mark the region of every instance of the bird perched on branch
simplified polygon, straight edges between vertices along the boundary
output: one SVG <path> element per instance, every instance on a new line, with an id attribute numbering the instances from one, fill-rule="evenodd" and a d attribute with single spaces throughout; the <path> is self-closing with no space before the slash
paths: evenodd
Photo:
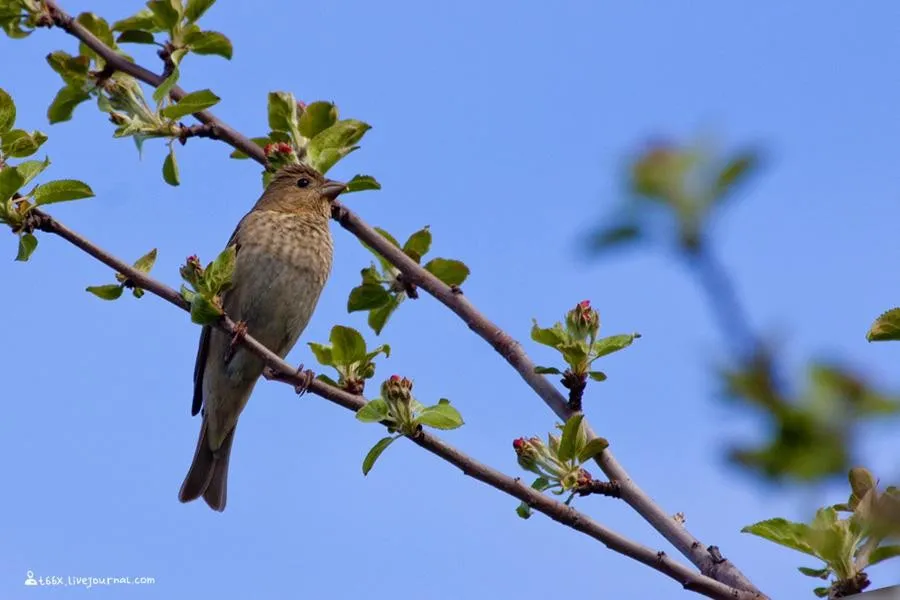
<path id="1" fill-rule="evenodd" d="M 327 179 L 306 165 L 289 165 L 278 171 L 251 211 L 240 221 L 228 244 L 237 247 L 231 288 L 222 293 L 222 305 L 226 314 L 239 324 L 240 328 L 283 359 L 290 351 L 309 322 L 332 266 L 333 246 L 329 226 L 332 201 L 347 188 L 345 184 Z M 201 429 L 192 463 L 179 493 L 181 503 L 201 498 L 215 511 L 223 511 L 226 505 L 228 465 L 238 419 L 264 369 L 263 361 L 242 346 L 235 346 L 235 338 L 220 330 L 204 325 L 201 335 L 194 373 L 193 416 L 203 409 Z"/>

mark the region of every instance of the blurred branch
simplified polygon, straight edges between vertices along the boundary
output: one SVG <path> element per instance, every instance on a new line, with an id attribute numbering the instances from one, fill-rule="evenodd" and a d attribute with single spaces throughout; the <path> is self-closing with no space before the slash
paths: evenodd
<path id="1" fill-rule="evenodd" d="M 351 211 L 335 201 L 332 215 L 341 225 L 399 269 L 405 282 L 425 290 L 457 315 L 474 331 L 494 348 L 561 419 L 566 420 L 575 413 L 561 394 L 546 377 L 535 373 L 535 366 L 517 341 L 478 311 L 456 288 L 447 285 L 412 260 Z M 758 593 L 754 585 L 728 560 L 716 561 L 700 542 L 683 527 L 674 523 L 667 513 L 636 485 L 611 453 L 607 450 L 597 457 L 597 463 L 608 477 L 619 484 L 623 499 L 704 574 L 733 587 Z M 43 0 L 54 24 L 83 42 L 106 61 L 109 66 L 155 87 L 163 84 L 163 77 L 127 60 L 105 44 L 61 9 L 54 0 Z M 202 123 L 215 127 L 219 139 L 248 155 L 261 164 L 268 165 L 262 149 L 248 138 L 230 127 L 207 110 L 193 114 Z M 175 101 L 183 98 L 186 93 L 177 85 L 168 93 Z M 585 421 L 584 428 L 590 440 L 597 436 Z"/>
<path id="2" fill-rule="evenodd" d="M 614 551 L 645 564 L 679 582 L 686 589 L 715 599 L 759 599 L 761 595 L 732 588 L 670 559 L 664 552 L 657 551 L 632 541 L 606 528 L 586 515 L 524 484 L 517 478 L 513 478 L 477 461 L 431 434 L 421 430 L 409 437 L 414 443 L 459 468 L 464 474 L 474 478 L 523 502 L 554 520 L 601 542 Z M 139 287 L 188 312 L 191 308 L 178 292 L 118 259 L 38 209 L 32 209 L 28 227 L 57 235 L 118 272 Z M 234 339 L 264 361 L 271 373 L 271 379 L 297 386 L 308 386 L 308 391 L 356 413 L 366 403 L 365 399 L 318 380 L 308 381 L 305 376 L 245 332 Z M 232 335 L 237 331 L 236 325 L 226 314 L 215 326 Z"/>

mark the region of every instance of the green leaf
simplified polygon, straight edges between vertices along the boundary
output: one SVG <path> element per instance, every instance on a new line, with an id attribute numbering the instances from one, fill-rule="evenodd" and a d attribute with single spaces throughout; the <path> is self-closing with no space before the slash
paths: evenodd
<path id="1" fill-rule="evenodd" d="M 405 243 L 402 249 L 405 254 L 411 258 L 417 263 L 420 263 L 422 257 L 429 251 L 432 241 L 432 235 L 427 226 L 422 229 L 412 234 Z"/>
<path id="2" fill-rule="evenodd" d="M 229 38 L 220 32 L 212 31 L 201 31 L 192 34 L 186 37 L 186 42 L 194 53 L 200 55 L 217 55 L 230 60 L 233 54 L 233 45 Z"/>
<path id="3" fill-rule="evenodd" d="M 336 365 L 348 365 L 355 362 L 364 361 L 366 356 L 366 346 L 365 341 L 361 334 L 356 330 L 352 328 L 337 325 L 332 328 L 330 336 L 333 358 Z"/>
<path id="4" fill-rule="evenodd" d="M 798 567 L 798 570 L 803 574 L 812 577 L 823 579 L 827 579 L 831 572 L 830 568 L 826 566 L 826 567 L 820 569 L 816 569 L 805 567 Z"/>
<path id="5" fill-rule="evenodd" d="M 374 177 L 367 175 L 356 175 L 347 182 L 347 190 L 343 193 L 348 193 L 369 190 L 381 190 L 381 184 L 377 182 Z"/>
<path id="6" fill-rule="evenodd" d="M 116 45 L 112 32 L 107 21 L 103 18 L 93 13 L 85 12 L 78 15 L 76 21 L 86 28 L 109 47 L 115 49 Z"/>
<path id="7" fill-rule="evenodd" d="M 164 30 L 172 30 L 182 17 L 169 0 L 152 0 L 146 3 L 154 18 L 154 22 L 156 26 Z"/>
<path id="8" fill-rule="evenodd" d="M 19 172 L 17 168 L 5 168 L 0 171 L 0 201 L 4 201 L 8 199 L 24 185 L 24 178 Z"/>
<path id="9" fill-rule="evenodd" d="M 0 134 L 4 134 L 12 129 L 16 118 L 16 108 L 13 100 L 9 94 L 0 87 Z"/>
<path id="10" fill-rule="evenodd" d="M 308 344 L 316 358 L 317 362 L 325 366 L 335 366 L 331 347 L 321 344 L 313 342 L 308 342 Z"/>
<path id="11" fill-rule="evenodd" d="M 91 293 L 100 298 L 109 301 L 118 299 L 123 294 L 123 286 L 116 284 L 108 284 L 110 285 L 93 286 L 87 287 L 86 291 Z"/>
<path id="12" fill-rule="evenodd" d="M 381 398 L 377 398 L 368 402 L 356 412 L 356 417 L 359 421 L 367 423 L 380 422 L 388 418 L 389 412 L 387 402 Z"/>
<path id="13" fill-rule="evenodd" d="M 854 495 L 862 499 L 869 491 L 876 487 L 877 483 L 873 474 L 867 469 L 863 467 L 855 467 L 850 469 L 848 476 L 849 482 Z"/>
<path id="14" fill-rule="evenodd" d="M 536 366 L 534 372 L 538 374 L 549 374 L 560 375 L 563 373 L 559 369 L 554 367 L 550 367 Z"/>
<path id="15" fill-rule="evenodd" d="M 818 597 L 823 597 L 823 598 L 828 596 L 830 592 L 830 587 L 818 587 L 813 590 L 814 595 Z"/>
<path id="16" fill-rule="evenodd" d="M 383 307 L 391 300 L 391 295 L 379 284 L 364 284 L 351 290 L 348 300 L 347 308 L 348 312 L 367 310 Z"/>
<path id="17" fill-rule="evenodd" d="M 171 186 L 178 186 L 180 183 L 180 174 L 175 154 L 174 147 L 170 146 L 169 151 L 164 161 L 163 167 L 162 169 L 164 181 Z"/>
<path id="18" fill-rule="evenodd" d="M 373 263 L 372 265 L 361 270 L 361 275 L 363 284 L 369 284 L 380 285 L 382 280 L 379 273 Z"/>
<path id="19" fill-rule="evenodd" d="M 562 352 L 564 360 L 574 369 L 578 370 L 582 369 L 584 364 L 587 360 L 588 350 L 586 342 L 580 340 L 576 340 L 562 345 L 558 350 Z"/>
<path id="20" fill-rule="evenodd" d="M 363 473 L 365 476 L 370 472 L 376 461 L 386 448 L 394 441 L 395 437 L 385 437 L 377 442 L 368 453 L 364 459 L 362 467 Z"/>
<path id="21" fill-rule="evenodd" d="M 113 24 L 112 29 L 115 31 L 140 30 L 153 32 L 161 29 L 156 23 L 153 12 L 150 9 L 144 8 L 134 15 L 116 22 Z"/>
<path id="22" fill-rule="evenodd" d="M 299 131 L 305 137 L 311 139 L 323 131 L 335 124 L 338 118 L 338 108 L 331 102 L 318 101 L 307 105 L 305 109 L 299 118 Z"/>
<path id="23" fill-rule="evenodd" d="M 157 105 L 161 104 L 164 99 L 168 97 L 170 92 L 176 85 L 180 76 L 180 72 L 177 66 L 175 66 L 172 72 L 156 89 L 153 93 L 152 96 Z"/>
<path id="24" fill-rule="evenodd" d="M 46 140 L 48 139 L 46 135 L 39 131 L 34 131 L 30 133 L 20 129 L 16 129 L 0 135 L 0 149 L 6 156 L 19 158 L 29 156 L 35 153 Z"/>
<path id="25" fill-rule="evenodd" d="M 714 189 L 715 200 L 720 200 L 724 198 L 737 186 L 745 180 L 755 169 L 759 163 L 759 158 L 754 152 L 744 152 L 735 157 L 724 166 L 717 178 Z"/>
<path id="26" fill-rule="evenodd" d="M 807 524 L 792 522 L 782 518 L 774 518 L 743 527 L 740 532 L 756 535 L 780 545 L 788 547 L 810 555 L 817 556 L 810 543 L 814 532 Z"/>
<path id="27" fill-rule="evenodd" d="M 593 358 L 598 358 L 615 352 L 623 349 L 631 345 L 635 339 L 639 338 L 640 334 L 622 334 L 601 338 L 595 342 L 591 350 Z"/>
<path id="28" fill-rule="evenodd" d="M 270 143 L 271 141 L 269 137 L 255 137 L 250 140 L 262 149 L 264 149 L 266 145 Z M 239 150 L 234 150 L 229 156 L 234 159 L 248 159 L 249 155 Z"/>
<path id="29" fill-rule="evenodd" d="M 383 237 L 389 241 L 392 244 L 398 248 L 401 248 L 399 242 L 387 231 L 379 227 L 373 228 Z"/>
<path id="30" fill-rule="evenodd" d="M 310 140 L 307 147 L 310 159 L 314 166 L 322 173 L 327 172 L 335 163 L 348 154 L 358 148 L 356 144 L 371 127 L 364 122 L 352 119 L 340 120 L 330 127 L 322 131 Z"/>
<path id="31" fill-rule="evenodd" d="M 209 89 L 205 89 L 190 93 L 185 96 L 175 104 L 168 106 L 159 112 L 164 117 L 175 120 L 188 115 L 200 112 L 218 103 L 220 98 L 214 94 Z"/>
<path id="32" fill-rule="evenodd" d="M 528 505 L 523 502 L 516 508 L 517 515 L 523 519 L 527 519 L 531 517 L 532 513 L 532 509 Z"/>
<path id="33" fill-rule="evenodd" d="M 461 427 L 464 423 L 460 413 L 452 406 L 448 403 L 440 403 L 436 405 L 424 408 L 415 420 L 416 423 L 426 426 L 441 430 L 451 430 Z"/>
<path id="34" fill-rule="evenodd" d="M 215 323 L 223 315 L 222 311 L 203 296 L 199 294 L 195 294 L 192 299 L 191 304 L 191 321 L 197 324 L 206 325 Z"/>
<path id="35" fill-rule="evenodd" d="M 207 269 L 204 274 L 204 279 L 209 290 L 214 294 L 218 294 L 230 287 L 232 280 L 235 267 L 236 255 L 236 246 L 232 244 L 218 255 L 217 257 Z"/>
<path id="36" fill-rule="evenodd" d="M 152 32 L 141 30 L 132 29 L 123 31 L 116 39 L 117 44 L 118 43 L 156 44 L 155 39 Z"/>
<path id="37" fill-rule="evenodd" d="M 157 258 L 157 249 L 156 247 L 133 263 L 134 268 L 144 273 L 149 273 L 154 265 Z"/>
<path id="38" fill-rule="evenodd" d="M 598 252 L 607 250 L 612 248 L 625 246 L 639 240 L 643 234 L 642 230 L 639 225 L 627 223 L 613 226 L 601 229 L 592 235 L 590 241 L 590 246 L 593 251 Z"/>
<path id="39" fill-rule="evenodd" d="M 50 164 L 49 158 L 45 158 L 43 161 L 33 160 L 23 162 L 15 166 L 15 168 L 22 177 L 23 181 L 22 186 L 24 186 L 46 169 Z"/>
<path id="40" fill-rule="evenodd" d="M 85 82 L 88 75 L 90 64 L 90 58 L 86 56 L 78 56 L 74 57 L 63 51 L 55 51 L 46 56 L 46 60 L 53 70 L 58 73 L 66 84 L 73 87 L 81 87 Z"/>
<path id="41" fill-rule="evenodd" d="M 534 319 L 531 331 L 531 337 L 533 341 L 558 349 L 568 342 L 568 336 L 560 324 L 556 323 L 552 328 L 540 328 Z"/>
<path id="42" fill-rule="evenodd" d="M 268 93 L 268 120 L 269 126 L 272 130 L 290 133 L 297 123 L 297 107 L 294 95 L 286 92 L 277 91 Z"/>
<path id="43" fill-rule="evenodd" d="M 885 546 L 881 546 L 875 549 L 870 556 L 868 563 L 871 566 L 888 559 L 900 556 L 900 545 L 887 545 Z"/>
<path id="44" fill-rule="evenodd" d="M 588 373 L 588 374 L 591 379 L 595 381 L 601 382 L 606 380 L 607 376 L 604 372 L 598 371 L 592 371 Z"/>
<path id="45" fill-rule="evenodd" d="M 65 179 L 63 180 L 57 180 L 48 182 L 37 187 L 33 193 L 33 197 L 36 205 L 40 206 L 55 203 L 93 197 L 94 193 L 88 185 L 78 180 Z"/>
<path id="46" fill-rule="evenodd" d="M 372 361 L 378 354 L 383 353 L 386 359 L 390 357 L 391 347 L 387 344 L 383 344 L 366 354 L 366 361 Z"/>
<path id="47" fill-rule="evenodd" d="M 398 308 L 400 301 L 397 296 L 393 296 L 389 302 L 384 306 L 370 311 L 368 319 L 368 323 L 377 335 L 382 331 L 392 313 Z"/>
<path id="48" fill-rule="evenodd" d="M 215 0 L 187 0 L 186 7 L 184 13 L 185 18 L 188 23 L 194 23 L 214 4 Z"/>
<path id="49" fill-rule="evenodd" d="M 449 286 L 459 286 L 464 282 L 470 273 L 469 269 L 463 262 L 455 260 L 439 258 L 435 258 L 427 263 L 424 268 L 443 282 Z"/>
<path id="50" fill-rule="evenodd" d="M 578 462 L 583 463 L 594 458 L 596 456 L 609 446 L 609 442 L 604 438 L 597 437 L 589 441 L 578 453 Z"/>
<path id="51" fill-rule="evenodd" d="M 564 462 L 572 459 L 578 455 L 581 450 L 578 444 L 578 440 L 582 421 L 585 415 L 578 413 L 568 419 L 563 430 L 558 456 L 559 459 Z"/>
<path id="52" fill-rule="evenodd" d="M 885 312 L 876 319 L 865 338 L 870 342 L 877 341 L 891 341 L 900 340 L 900 308 L 894 308 Z"/>
<path id="53" fill-rule="evenodd" d="M 74 110 L 79 104 L 89 99 L 91 95 L 84 91 L 79 87 L 67 86 L 59 90 L 47 110 L 47 116 L 50 123 L 53 124 L 70 120 Z"/>
<path id="54" fill-rule="evenodd" d="M 359 149 L 359 146 L 354 146 L 337 149 L 329 148 L 321 151 L 314 155 L 310 154 L 310 164 L 317 170 L 324 175 L 333 166 L 348 154 Z"/>
<path id="55" fill-rule="evenodd" d="M 316 379 L 334 387 L 341 387 L 338 383 L 331 378 L 323 374 L 319 374 Z"/>
<path id="56" fill-rule="evenodd" d="M 38 245 L 38 241 L 36 237 L 29 233 L 24 233 L 19 238 L 18 252 L 15 260 L 24 262 L 28 260 Z"/>

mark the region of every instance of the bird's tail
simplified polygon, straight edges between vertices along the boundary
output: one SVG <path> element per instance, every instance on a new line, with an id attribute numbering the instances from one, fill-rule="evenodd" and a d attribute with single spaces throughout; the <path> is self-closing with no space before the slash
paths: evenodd
<path id="1" fill-rule="evenodd" d="M 210 449 L 207 439 L 207 424 L 204 418 L 192 463 L 179 492 L 179 501 L 184 502 L 190 502 L 202 496 L 205 501 L 212 509 L 220 512 L 225 509 L 227 496 L 227 479 L 229 462 L 236 425 L 225 438 L 220 448 L 214 452 Z"/>

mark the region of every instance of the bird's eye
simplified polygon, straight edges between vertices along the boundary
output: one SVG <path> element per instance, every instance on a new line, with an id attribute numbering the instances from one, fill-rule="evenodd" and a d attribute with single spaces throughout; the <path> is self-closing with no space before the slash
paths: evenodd
<path id="1" fill-rule="evenodd" d="M 310 180 L 306 178 L 300 178 L 297 182 L 297 186 L 300 188 L 305 188 L 309 186 L 310 182 Z"/>

